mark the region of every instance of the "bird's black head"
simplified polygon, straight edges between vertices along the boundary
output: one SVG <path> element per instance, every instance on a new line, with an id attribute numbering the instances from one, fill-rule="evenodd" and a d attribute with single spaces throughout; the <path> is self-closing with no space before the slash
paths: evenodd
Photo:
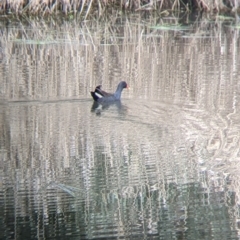
<path id="1" fill-rule="evenodd" d="M 123 88 L 129 88 L 128 84 L 124 81 L 121 81 L 119 85 Z"/>

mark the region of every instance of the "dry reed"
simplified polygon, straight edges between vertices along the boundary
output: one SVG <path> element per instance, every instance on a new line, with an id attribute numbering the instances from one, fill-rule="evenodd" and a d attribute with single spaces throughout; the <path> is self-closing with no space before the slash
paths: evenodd
<path id="1" fill-rule="evenodd" d="M 235 105 L 237 97 L 227 99 L 237 93 L 234 82 L 238 81 L 235 66 L 239 55 L 236 50 L 239 45 L 238 31 L 232 31 L 229 27 L 224 37 L 220 29 L 224 27 L 222 22 L 217 22 L 209 29 L 209 21 L 197 21 L 192 30 L 193 37 L 183 38 L 178 38 L 177 32 L 165 31 L 145 27 L 140 20 L 134 23 L 117 19 L 125 23 L 121 28 L 114 21 L 105 23 L 97 21 L 77 22 L 63 22 L 60 26 L 52 20 L 52 29 L 44 21 L 32 22 L 30 26 L 19 23 L 16 27 L 2 28 L 0 41 L 2 53 L 1 92 L 8 101 L 15 100 L 28 99 L 32 100 L 61 98 L 66 99 L 73 96 L 89 96 L 88 90 L 103 81 L 105 87 L 110 85 L 109 75 L 118 74 L 114 69 L 120 69 L 122 76 L 126 76 L 129 83 L 139 89 L 145 84 L 146 76 L 149 82 L 148 92 L 140 92 L 141 96 L 150 98 L 156 86 L 160 86 L 159 97 L 167 102 L 168 96 L 185 97 L 187 102 L 195 102 L 200 105 L 204 105 L 203 97 L 211 88 L 212 90 L 207 103 L 214 109 L 229 109 L 230 113 Z M 83 181 L 82 172 L 94 173 L 97 155 L 96 151 L 98 142 L 93 142 L 90 130 L 91 122 L 86 122 L 86 130 L 82 124 L 90 112 L 87 104 L 82 104 L 82 108 L 78 107 L 81 102 L 71 107 L 65 102 L 66 109 L 55 107 L 55 102 L 44 104 L 31 102 L 19 104 L 12 102 L 0 115 L 1 129 L 1 156 L 3 169 L 2 174 L 2 204 L 4 209 L 10 209 L 8 204 L 10 196 L 14 205 L 16 219 L 26 216 L 44 233 L 52 229 L 38 221 L 34 223 L 35 213 L 42 220 L 42 209 L 46 209 L 45 214 L 52 214 L 53 199 L 63 208 L 67 202 L 74 203 L 72 198 L 68 200 L 54 193 L 55 188 L 49 186 L 52 180 L 61 182 L 63 178 L 72 179 L 71 185 L 76 186 L 83 191 L 79 192 L 78 202 L 88 201 L 103 202 L 103 209 L 107 209 L 106 199 L 113 199 L 119 197 L 119 186 L 123 186 L 132 192 L 122 191 L 125 195 L 118 200 L 122 207 L 128 199 L 149 195 L 145 199 L 156 207 L 143 209 L 145 215 L 150 214 L 153 218 L 152 222 L 157 222 L 158 218 L 152 211 L 161 205 L 161 198 L 172 199 L 171 190 L 162 180 L 167 172 L 171 172 L 178 160 L 179 153 L 170 155 L 169 165 L 145 156 L 150 152 L 162 151 L 162 156 L 167 156 L 167 151 L 159 148 L 158 132 L 151 132 L 142 139 L 139 130 L 147 132 L 149 124 L 136 125 L 138 121 L 134 122 L 135 128 L 126 121 L 122 121 L 127 132 L 135 134 L 129 137 L 120 132 L 117 138 L 112 125 L 105 126 L 106 133 L 101 142 L 106 158 L 102 159 L 109 174 L 105 174 L 106 182 L 115 183 L 108 195 L 103 192 L 98 195 L 94 192 L 96 188 L 92 187 L 93 181 Z M 194 113 L 184 132 L 190 134 L 176 136 L 172 139 L 179 148 L 173 148 L 172 153 L 183 149 L 181 158 L 187 162 L 178 165 L 185 178 L 197 182 L 203 175 L 197 175 L 192 164 L 196 164 L 199 156 L 190 161 L 184 155 L 186 151 L 181 142 L 183 138 L 198 137 L 192 149 L 199 154 L 198 147 L 209 139 L 215 140 L 215 132 L 222 130 L 212 121 L 207 134 L 203 136 L 205 126 L 196 125 Z M 236 141 L 236 150 L 231 144 L 233 154 L 238 153 L 239 142 L 234 128 L 227 130 L 219 112 L 220 119 L 216 119 L 224 126 L 224 137 L 227 144 L 221 143 L 226 159 L 236 159 L 229 157 L 229 143 Z M 125 167 L 124 171 L 129 172 L 128 178 L 120 175 L 117 182 L 112 170 L 122 168 L 122 162 L 114 161 L 124 154 L 126 161 L 131 163 Z M 223 78 L 227 71 L 221 68 L 221 61 L 226 62 L 231 70 L 227 81 Z M 156 185 L 152 184 L 149 172 L 150 167 L 156 169 Z M 189 69 L 187 79 L 178 77 L 172 69 L 184 73 L 184 69 Z M 173 48 L 171 43 L 174 39 L 187 42 L 181 48 L 179 44 Z M 214 69 L 204 68 L 206 61 L 215 61 Z M 122 57 L 116 58 L 108 54 L 116 47 L 115 53 L 121 53 Z M 163 130 L 160 139 L 169 139 L 168 131 Z M 194 38 L 200 36 L 204 31 L 214 37 L 202 38 Z M 174 186 L 181 186 L 181 180 L 173 178 Z M 221 182 L 214 179 L 215 189 L 220 189 Z M 221 55 L 220 62 L 218 52 L 214 49 L 227 49 Z M 155 18 L 148 22 L 148 26 L 156 26 Z M 2 222 L 8 227 L 6 223 L 8 219 L 6 210 Z M 92 219 L 91 212 L 86 211 L 85 219 Z M 144 186 L 151 186 L 154 191 L 152 195 L 148 194 L 149 190 Z M 115 139 L 119 139 L 117 146 L 125 146 L 125 149 L 115 148 L 116 143 Z M 206 179 L 206 186 L 213 186 L 211 180 Z M 229 189 L 234 189 L 234 180 L 229 183 Z M 211 161 L 216 156 L 213 145 Z M 133 210 L 140 208 L 135 200 Z M 226 200 L 233 191 L 226 191 Z M 122 32 L 122 41 L 116 34 Z M 214 72 L 218 74 L 209 78 L 209 74 Z M 23 198 L 23 189 L 29 194 Z M 158 199 L 154 198 L 156 192 L 160 192 Z M 14 221 L 16 230 L 20 221 Z M 96 131 L 102 131 L 102 127 L 96 127 Z M 211 79 L 203 84 L 202 79 Z M 71 79 L 71 85 L 67 84 L 67 79 Z M 21 42 L 29 43 L 18 47 Z M 152 144 L 144 145 L 141 140 Z M 83 169 L 79 177 L 74 177 Z M 102 12 L 105 7 L 101 1 Z M 239 190 L 235 188 L 239 199 Z M 187 204 L 191 200 L 186 196 Z M 53 39 L 59 44 L 52 44 Z M 136 152 L 129 152 L 132 147 Z M 177 20 L 171 19 L 173 25 Z M 212 57 L 208 58 L 211 50 Z M 112 149 L 116 150 L 113 156 Z M 145 70 L 147 66 L 149 75 Z M 198 70 L 195 63 L 198 63 Z"/>
<path id="2" fill-rule="evenodd" d="M 82 15 L 86 18 L 90 14 L 101 16 L 103 13 L 107 12 L 112 9 L 123 11 L 121 10 L 130 11 L 144 11 L 151 12 L 156 11 L 160 13 L 163 11 L 179 11 L 180 8 L 186 11 L 195 10 L 193 9 L 201 10 L 209 12 L 223 12 L 229 11 L 236 12 L 239 8 L 238 1 L 234 0 L 214 0 L 216 1 L 208 0 L 140 0 L 103 0 L 56 0 L 57 1 L 51 0 L 4 0 L 0 2 L 0 12 L 3 13 L 26 14 L 38 14 L 42 15 L 59 13 L 70 14 L 78 14 Z"/>

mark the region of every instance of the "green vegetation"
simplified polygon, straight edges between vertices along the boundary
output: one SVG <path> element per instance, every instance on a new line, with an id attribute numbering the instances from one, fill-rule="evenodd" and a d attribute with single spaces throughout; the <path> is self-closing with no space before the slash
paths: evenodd
<path id="1" fill-rule="evenodd" d="M 165 14 L 169 12 L 176 11 L 186 11 L 199 10 L 207 12 L 217 13 L 236 12 L 239 10 L 238 1 L 234 0 L 164 0 L 30 0 L 2 0 L 0 3 L 0 12 L 8 14 L 37 14 L 46 15 L 50 14 L 63 13 L 69 15 L 79 14 L 84 16 L 86 19 L 89 14 L 96 15 L 100 16 L 105 13 L 112 13 L 112 11 L 135 11 L 156 12 L 160 14 Z"/>

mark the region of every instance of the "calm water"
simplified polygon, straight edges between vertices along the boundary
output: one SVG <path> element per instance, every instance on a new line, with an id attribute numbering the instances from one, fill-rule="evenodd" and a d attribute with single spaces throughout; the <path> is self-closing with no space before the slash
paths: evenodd
<path id="1" fill-rule="evenodd" d="M 240 233 L 240 151 L 240 93 L 239 29 L 234 20 L 222 21 L 196 20 L 168 18 L 156 19 L 133 15 L 129 18 L 117 17 L 109 21 L 64 22 L 15 22 L 9 23 L 1 22 L 0 55 L 0 188 L 0 239 L 217 239 L 239 239 Z M 101 83 L 105 91 L 114 91 L 120 80 L 126 80 L 130 86 L 130 90 L 124 90 L 121 103 L 95 108 L 89 92 Z M 189 24 L 178 25 L 181 21 Z"/>

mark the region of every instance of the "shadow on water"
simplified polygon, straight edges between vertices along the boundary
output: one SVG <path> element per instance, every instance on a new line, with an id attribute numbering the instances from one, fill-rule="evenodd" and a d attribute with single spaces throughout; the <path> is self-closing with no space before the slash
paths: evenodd
<path id="1" fill-rule="evenodd" d="M 103 113 L 103 112 L 109 110 L 110 108 L 113 109 L 113 108 L 116 109 L 117 112 L 122 115 L 126 115 L 128 110 L 127 106 L 123 105 L 121 101 L 120 100 L 118 101 L 102 103 L 99 103 L 95 101 L 93 103 L 91 108 L 91 112 L 97 113 L 95 114 L 99 116 Z"/>

